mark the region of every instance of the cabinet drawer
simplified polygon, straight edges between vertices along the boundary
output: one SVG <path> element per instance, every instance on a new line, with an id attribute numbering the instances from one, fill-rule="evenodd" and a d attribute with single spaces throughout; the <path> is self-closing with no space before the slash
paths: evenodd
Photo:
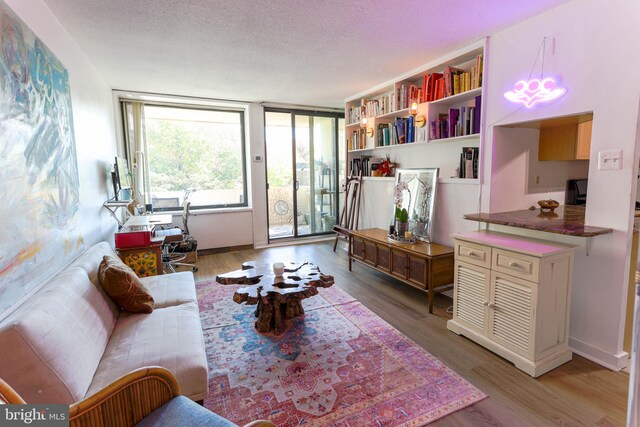
<path id="1" fill-rule="evenodd" d="M 491 247 L 463 241 L 456 241 L 455 246 L 455 253 L 458 260 L 467 262 L 485 268 L 490 268 L 491 262 Z"/>
<path id="2" fill-rule="evenodd" d="M 403 252 L 391 250 L 391 274 L 402 279 L 407 279 L 407 271 L 409 267 L 408 263 L 408 259 L 407 255 Z"/>
<path id="3" fill-rule="evenodd" d="M 355 258 L 364 259 L 365 255 L 365 243 L 363 239 L 352 237 L 351 240 L 350 251 L 351 249 L 351 255 Z"/>
<path id="4" fill-rule="evenodd" d="M 382 270 L 386 272 L 390 272 L 390 249 L 385 246 L 377 245 L 377 250 L 378 254 L 377 261 L 377 267 Z"/>
<path id="5" fill-rule="evenodd" d="M 535 257 L 494 248 L 493 251 L 492 268 L 493 270 L 508 274 L 535 282 L 538 282 L 539 272 L 539 259 Z"/>
<path id="6" fill-rule="evenodd" d="M 373 242 L 367 241 L 365 239 L 364 243 L 365 247 L 364 252 L 364 262 L 370 265 L 375 266 L 377 262 L 377 250 L 376 246 Z"/>

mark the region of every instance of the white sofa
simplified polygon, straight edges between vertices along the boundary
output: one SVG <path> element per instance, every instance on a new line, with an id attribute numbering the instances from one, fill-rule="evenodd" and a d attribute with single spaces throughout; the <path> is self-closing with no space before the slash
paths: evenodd
<path id="1" fill-rule="evenodd" d="M 92 247 L 47 283 L 31 298 L 0 324 L 0 377 L 8 383 L 28 402 L 33 404 L 52 403 L 71 404 L 93 394 L 118 378 L 135 369 L 152 365 L 165 367 L 174 374 L 184 395 L 195 401 L 205 399 L 208 389 L 208 372 L 204 341 L 192 272 L 186 272 L 142 278 L 155 300 L 155 310 L 149 314 L 133 314 L 120 311 L 103 291 L 98 282 L 98 267 L 104 255 L 117 256 L 108 244 L 103 242 Z"/>

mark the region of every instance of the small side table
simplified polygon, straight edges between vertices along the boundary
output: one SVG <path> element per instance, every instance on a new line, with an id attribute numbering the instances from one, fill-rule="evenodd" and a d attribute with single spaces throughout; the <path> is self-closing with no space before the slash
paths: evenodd
<path id="1" fill-rule="evenodd" d="M 117 249 L 118 255 L 125 264 L 132 268 L 139 277 L 145 277 L 163 274 L 162 253 L 162 242 L 152 242 L 150 245 L 146 246 L 130 248 L 121 248 Z"/>

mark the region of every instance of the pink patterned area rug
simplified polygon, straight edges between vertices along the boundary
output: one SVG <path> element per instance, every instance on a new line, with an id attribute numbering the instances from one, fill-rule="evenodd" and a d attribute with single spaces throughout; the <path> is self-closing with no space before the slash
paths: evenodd
<path id="1" fill-rule="evenodd" d="M 196 285 L 205 339 L 209 368 L 209 393 L 204 406 L 240 425 L 259 419 L 268 419 L 281 426 L 421 426 L 481 400 L 485 395 L 416 344 L 336 286 L 319 290 L 319 294 L 303 301 L 305 315 L 294 320 L 290 329 L 280 337 L 265 336 L 257 333 L 253 327 L 255 306 L 239 305 L 232 301 L 232 295 L 239 286 L 220 285 L 214 282 L 201 282 Z"/>

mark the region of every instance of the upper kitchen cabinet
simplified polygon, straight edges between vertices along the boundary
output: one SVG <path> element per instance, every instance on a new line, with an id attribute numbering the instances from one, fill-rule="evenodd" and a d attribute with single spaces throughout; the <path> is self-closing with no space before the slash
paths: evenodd
<path id="1" fill-rule="evenodd" d="M 576 160 L 589 160 L 590 152 L 593 114 L 583 114 L 564 118 L 545 120 L 540 123 L 539 147 L 538 154 L 538 160 L 543 161 Z"/>

